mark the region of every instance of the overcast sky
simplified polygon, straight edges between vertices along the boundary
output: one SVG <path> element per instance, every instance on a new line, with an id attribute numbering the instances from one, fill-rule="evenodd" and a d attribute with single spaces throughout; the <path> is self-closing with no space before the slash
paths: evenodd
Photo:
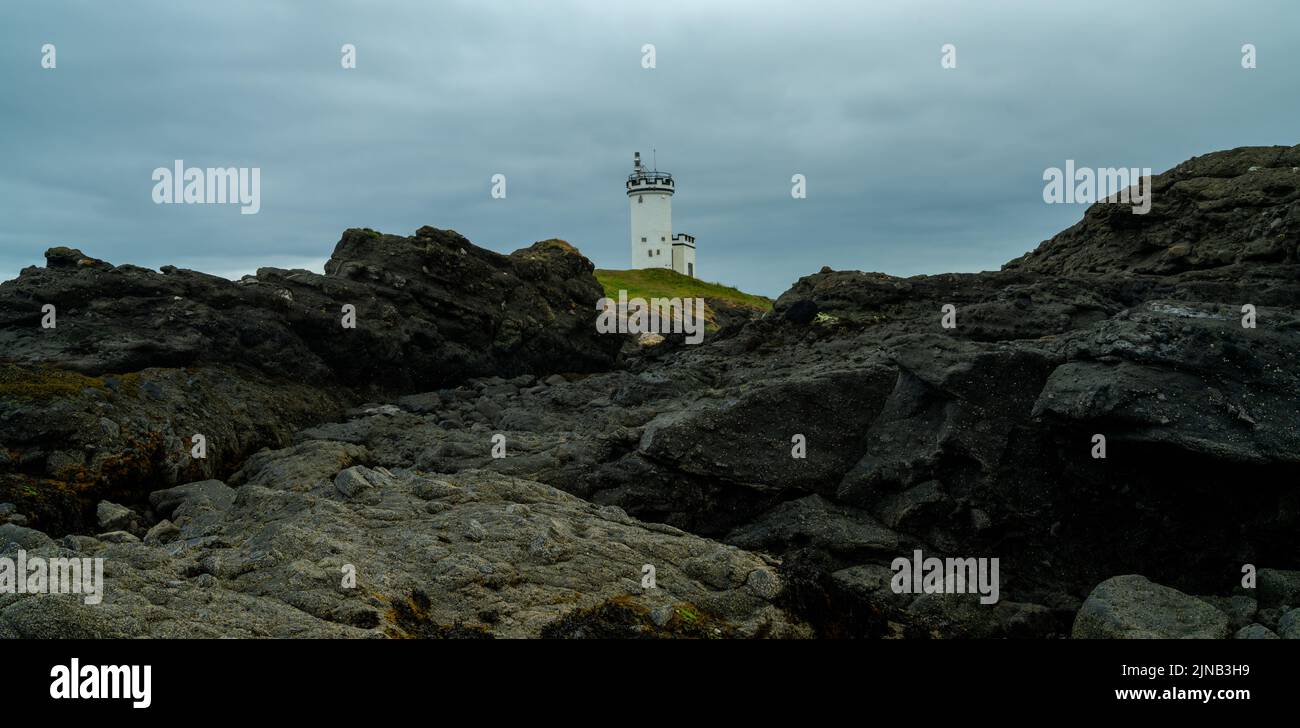
<path id="1" fill-rule="evenodd" d="M 1193 155 L 1242 145 L 1300 144 L 1300 2 L 1247 0 L 1202 2 L 706 2 L 702 0 L 451 2 L 78 2 L 6 0 L 0 10 L 0 280 L 13 277 L 51 245 L 67 244 L 114 263 L 176 265 L 234 277 L 263 265 L 320 269 L 344 229 L 355 226 L 408 235 L 423 224 L 455 229 L 479 245 L 505 253 L 551 236 L 570 240 L 600 267 L 629 266 L 629 210 L 622 183 L 637 149 L 677 176 L 673 228 L 697 236 L 699 276 L 772 296 L 823 265 L 903 275 L 993 269 L 1081 218 L 1083 206 L 1044 204 L 1042 171 L 1072 158 L 1081 166 L 1169 167 Z M 261 211 L 243 216 L 234 205 L 154 205 L 151 172 L 178 159 L 199 167 L 260 167 Z M 506 174 L 507 198 L 490 198 L 491 176 Z M 41 69 L 41 46 L 56 45 L 57 69 Z M 808 198 L 792 199 L 790 177 L 806 175 Z M 1258 68 L 1242 69 L 1242 44 L 1256 45 Z M 340 46 L 357 47 L 357 69 L 342 69 Z M 942 69 L 940 48 L 955 44 L 957 69 Z M 642 45 L 655 44 L 656 68 L 642 68 Z"/>

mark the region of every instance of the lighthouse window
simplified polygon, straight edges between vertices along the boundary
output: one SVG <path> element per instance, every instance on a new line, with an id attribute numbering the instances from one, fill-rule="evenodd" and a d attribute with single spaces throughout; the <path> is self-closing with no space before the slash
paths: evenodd
<path id="1" fill-rule="evenodd" d="M 647 238 L 646 237 L 642 237 L 640 241 L 644 243 L 647 242 Z"/>
<path id="2" fill-rule="evenodd" d="M 643 203 L 643 196 L 638 195 L 638 203 Z"/>

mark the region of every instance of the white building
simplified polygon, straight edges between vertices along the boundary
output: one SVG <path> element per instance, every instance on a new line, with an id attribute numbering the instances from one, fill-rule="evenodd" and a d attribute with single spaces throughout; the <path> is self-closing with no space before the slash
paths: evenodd
<path id="1" fill-rule="evenodd" d="M 676 188 L 671 173 L 644 169 L 638 151 L 634 156 L 634 172 L 627 177 L 626 187 L 631 209 L 631 236 L 632 268 L 667 268 L 695 278 L 695 238 L 686 234 L 673 234 L 672 228 L 671 200 Z"/>

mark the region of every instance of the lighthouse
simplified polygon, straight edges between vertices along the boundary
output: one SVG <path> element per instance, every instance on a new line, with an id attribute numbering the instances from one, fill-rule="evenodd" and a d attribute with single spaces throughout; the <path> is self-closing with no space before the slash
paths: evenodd
<path id="1" fill-rule="evenodd" d="M 675 182 L 671 173 L 645 168 L 639 153 L 635 152 L 633 170 L 626 179 L 626 193 L 630 202 L 632 268 L 666 268 L 695 278 L 695 240 L 693 236 L 673 233 L 671 204 L 675 189 Z"/>

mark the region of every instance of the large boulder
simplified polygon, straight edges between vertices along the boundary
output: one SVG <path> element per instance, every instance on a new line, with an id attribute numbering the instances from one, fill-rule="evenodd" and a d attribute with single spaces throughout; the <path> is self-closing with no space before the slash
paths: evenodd
<path id="1" fill-rule="evenodd" d="M 1073 627 L 1073 637 L 1079 639 L 1109 638 L 1114 639 L 1157 638 L 1172 639 L 1223 639 L 1229 635 L 1229 617 L 1206 602 L 1171 588 L 1153 583 L 1140 574 L 1114 577 L 1103 582 L 1094 589 L 1078 612 Z"/>

